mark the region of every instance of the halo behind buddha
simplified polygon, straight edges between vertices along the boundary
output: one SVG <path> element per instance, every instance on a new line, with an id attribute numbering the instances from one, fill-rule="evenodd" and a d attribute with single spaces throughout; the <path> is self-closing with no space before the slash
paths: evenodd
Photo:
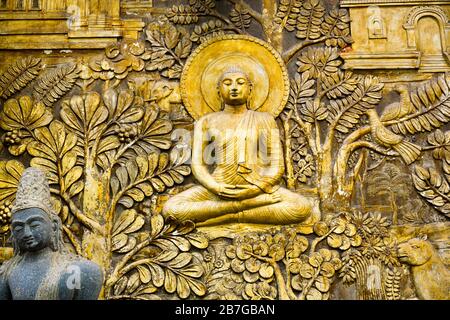
<path id="1" fill-rule="evenodd" d="M 289 81 L 285 65 L 279 54 L 267 43 L 256 38 L 242 35 L 224 35 L 206 40 L 191 55 L 185 65 L 180 81 L 181 95 L 187 110 L 195 120 L 208 113 L 220 111 L 221 106 L 220 99 L 216 87 L 218 81 L 223 73 L 232 66 L 236 66 L 248 75 L 253 85 L 250 108 L 258 111 L 271 113 L 276 118 L 286 104 L 289 93 Z"/>

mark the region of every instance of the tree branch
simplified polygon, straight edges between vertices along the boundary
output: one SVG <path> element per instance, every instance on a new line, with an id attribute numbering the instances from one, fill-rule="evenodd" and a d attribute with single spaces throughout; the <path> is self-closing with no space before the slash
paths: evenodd
<path id="1" fill-rule="evenodd" d="M 303 133 L 308 142 L 310 148 L 314 156 L 317 156 L 317 152 L 318 146 L 316 146 L 315 141 L 311 134 L 311 124 L 307 123 L 304 122 L 301 118 L 296 107 L 294 107 L 294 115 L 295 115 L 292 119 L 299 127 L 299 128 Z"/>
<path id="2" fill-rule="evenodd" d="M 244 33 L 242 32 L 244 31 L 238 28 L 226 17 L 216 11 L 211 11 L 213 12 L 209 12 L 208 15 L 215 17 L 224 22 L 229 26 L 227 28 L 240 34 Z"/>
<path id="3" fill-rule="evenodd" d="M 241 0 L 226 0 L 232 4 L 236 5 L 240 5 L 241 7 L 246 9 L 253 18 L 262 26 L 263 26 L 264 22 L 263 23 L 263 18 L 262 14 L 261 14 L 255 10 L 249 5 Z"/>
<path id="4" fill-rule="evenodd" d="M 350 153 L 350 154 L 356 150 L 357 149 L 361 148 L 365 148 L 373 150 L 383 155 L 388 156 L 398 156 L 398 153 L 389 149 L 387 149 L 383 148 L 378 145 L 368 141 L 358 141 L 349 145 Z"/>
<path id="5" fill-rule="evenodd" d="M 297 53 L 301 50 L 308 46 L 322 42 L 328 39 L 330 37 L 326 36 L 323 36 L 319 38 L 314 40 L 308 40 L 301 42 L 298 43 L 294 45 L 290 48 L 284 52 L 283 51 L 282 57 L 285 63 L 288 64 Z"/>
<path id="6" fill-rule="evenodd" d="M 153 238 L 149 237 L 149 238 L 143 241 L 137 245 L 129 252 L 118 262 L 110 276 L 105 284 L 105 292 L 107 292 L 111 289 L 115 282 L 117 282 L 122 274 L 121 272 L 130 259 L 138 252 L 149 244 L 153 241 Z"/>
<path id="7" fill-rule="evenodd" d="M 82 252 L 81 246 L 77 239 L 73 233 L 67 226 L 63 225 L 63 229 L 71 243 L 74 247 L 77 254 L 81 256 Z"/>
<path id="8" fill-rule="evenodd" d="M 354 131 L 349 135 L 346 138 L 343 142 L 342 146 L 344 147 L 344 146 L 354 142 L 363 136 L 369 133 L 370 133 L 371 129 L 370 126 L 363 126 L 365 127 L 360 127 L 360 128 Z"/>
<path id="9" fill-rule="evenodd" d="M 319 243 L 330 235 L 337 227 L 336 225 L 335 227 L 331 228 L 326 234 L 318 238 L 316 238 L 312 241 L 310 250 L 309 255 L 310 256 L 315 252 L 316 248 Z"/>
<path id="10" fill-rule="evenodd" d="M 73 201 L 67 194 L 62 194 L 64 195 L 61 195 L 65 202 L 68 204 L 71 211 L 78 220 L 79 221 L 88 228 L 93 231 L 93 230 L 97 231 L 100 235 L 105 236 L 105 232 L 104 232 L 102 227 L 99 223 L 88 217 L 79 209 Z"/>

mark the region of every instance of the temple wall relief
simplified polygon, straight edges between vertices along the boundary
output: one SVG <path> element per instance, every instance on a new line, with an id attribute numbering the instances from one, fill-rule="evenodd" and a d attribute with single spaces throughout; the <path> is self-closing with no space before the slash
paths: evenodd
<path id="1" fill-rule="evenodd" d="M 326 299 L 449 299 L 450 133 L 448 126 L 450 118 L 450 6 L 447 1 L 395 0 L 296 0 L 260 1 L 226 0 L 140 1 L 66 0 L 22 1 L 23 9 L 18 9 L 19 0 L 0 0 L 0 262 L 13 257 L 10 224 L 20 178 L 27 167 L 37 167 L 46 174 L 50 187 L 52 209 L 61 218 L 64 244 L 70 252 L 99 264 L 104 274 L 101 299 L 271 299 L 295 300 Z"/>

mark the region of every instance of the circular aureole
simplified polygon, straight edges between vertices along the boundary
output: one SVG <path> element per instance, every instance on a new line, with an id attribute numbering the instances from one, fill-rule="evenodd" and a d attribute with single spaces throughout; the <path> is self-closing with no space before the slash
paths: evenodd
<path id="1" fill-rule="evenodd" d="M 207 113 L 220 111 L 221 106 L 217 88 L 218 82 L 224 71 L 234 66 L 246 72 L 253 85 L 250 108 L 258 111 L 271 113 L 275 118 L 282 111 L 287 101 L 289 93 L 289 80 L 285 65 L 279 54 L 267 43 L 257 38 L 241 35 L 224 35 L 207 40 L 196 49 L 187 60 L 180 79 L 180 86 L 183 102 L 192 117 L 198 119 Z"/>

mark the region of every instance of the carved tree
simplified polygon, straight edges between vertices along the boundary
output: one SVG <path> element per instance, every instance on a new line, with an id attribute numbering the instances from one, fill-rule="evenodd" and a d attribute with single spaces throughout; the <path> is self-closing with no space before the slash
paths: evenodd
<path id="1" fill-rule="evenodd" d="M 390 204 L 392 211 L 392 225 L 398 225 L 398 198 L 408 196 L 409 190 L 407 186 L 411 184 L 411 179 L 410 175 L 403 173 L 396 165 L 390 164 L 386 164 L 382 169 L 369 176 L 367 183 L 367 193 L 372 196 L 379 196 L 388 195 Z"/>

